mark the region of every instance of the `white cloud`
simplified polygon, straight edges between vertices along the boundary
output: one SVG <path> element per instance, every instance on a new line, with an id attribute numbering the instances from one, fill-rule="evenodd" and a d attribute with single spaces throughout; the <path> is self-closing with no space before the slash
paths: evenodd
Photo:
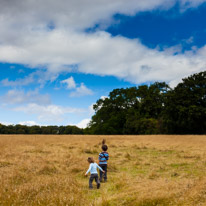
<path id="1" fill-rule="evenodd" d="M 86 112 L 82 109 L 68 107 L 64 107 L 56 105 L 40 105 L 33 103 L 32 103 L 25 106 L 22 106 L 14 108 L 13 110 L 19 112 L 24 112 L 24 113 L 37 115 L 37 116 L 40 121 L 49 122 L 51 121 L 60 122 L 64 120 L 66 114 L 70 114 L 74 113 L 75 114 L 82 113 Z"/>
<path id="2" fill-rule="evenodd" d="M 10 125 L 14 125 L 21 124 L 19 125 L 33 126 L 35 125 L 44 126 L 40 124 L 34 121 L 23 121 L 13 124 L 15 123 L 12 123 L 0 121 L 0 124 L 6 125 L 6 126 Z M 47 125 L 43 125 L 45 126 Z"/>
<path id="3" fill-rule="evenodd" d="M 61 81 L 62 84 L 67 84 L 67 89 L 71 89 L 76 88 L 76 84 L 73 77 L 72 76 L 69 78 Z"/>
<path id="4" fill-rule="evenodd" d="M 74 89 L 74 91 L 70 93 L 69 97 L 70 96 L 71 97 L 79 97 L 84 96 L 91 95 L 93 94 L 92 90 L 91 90 L 84 85 L 84 83 L 80 83 L 82 84 L 78 87 L 77 88 L 76 82 L 75 82 L 73 77 L 71 77 L 67 79 L 61 81 L 62 84 L 66 84 L 67 85 L 67 89 L 72 90 L 70 89 Z"/>
<path id="5" fill-rule="evenodd" d="M 92 34 L 84 33 L 84 29 L 93 26 L 99 22 L 105 23 L 111 20 L 113 14 L 118 13 L 129 15 L 133 15 L 141 11 L 149 11 L 155 9 L 168 9 L 178 2 L 182 5 L 182 9 L 186 9 L 190 7 L 196 7 L 206 0 L 130 0 L 129 2 L 124 0 L 117 0 L 113 1 L 107 0 L 98 1 L 94 0 L 46 0 L 42 1 L 36 0 L 25 1 L 27 0 L 14 1 L 2 0 L 0 10 L 0 61 L 12 63 L 20 63 L 28 65 L 32 67 L 48 67 L 47 75 L 41 75 L 39 84 L 44 85 L 45 81 L 49 80 L 53 81 L 57 78 L 59 73 L 65 71 L 69 72 L 74 71 L 99 75 L 111 75 L 135 83 L 141 83 L 149 81 L 161 81 L 174 82 L 193 73 L 204 70 L 206 65 L 205 55 L 202 51 L 205 47 L 199 50 L 188 53 L 180 54 L 174 54 L 156 49 L 150 49 L 146 47 L 138 40 L 131 40 L 121 37 L 111 37 L 107 32 L 96 32 Z M 34 82 L 34 78 L 32 75 L 22 80 L 10 81 L 6 79 L 1 82 L 6 86 L 23 86 Z M 75 92 L 70 94 L 73 96 L 93 93 L 83 83 Z M 51 30 L 48 25 L 53 25 Z M 73 65 L 77 66 L 73 70 Z"/>
<path id="6" fill-rule="evenodd" d="M 56 64 L 58 62 L 69 65 L 75 64 L 79 63 L 78 72 L 100 75 L 111 75 L 135 83 L 142 83 L 148 81 L 172 81 L 202 70 L 206 67 L 205 53 L 199 52 L 205 48 L 203 47 L 200 51 L 198 50 L 194 53 L 175 54 L 168 53 L 168 50 L 164 51 L 160 51 L 157 49 L 150 49 L 141 44 L 138 40 L 131 40 L 121 37 L 111 37 L 107 32 L 98 32 L 94 34 L 70 33 L 53 31 L 48 34 L 50 37 L 49 39 L 45 34 L 44 38 L 38 39 L 38 36 L 32 37 L 39 40 L 38 41 L 30 39 L 31 44 L 24 47 L 25 53 L 30 53 L 33 55 L 24 55 L 24 61 L 31 62 L 38 65 L 43 64 Z M 4 61 L 8 61 L 17 62 L 20 57 L 13 54 L 12 49 L 11 49 L 9 54 Z M 5 46 L 0 46 L 0 59 L 4 56 L 6 48 L 1 48 Z M 55 71 L 57 74 L 63 71 L 56 68 L 56 72 L 53 67 L 52 72 L 48 72 L 52 77 Z M 61 48 L 61 51 L 55 50 L 57 46 Z M 81 86 L 78 90 L 82 90 L 85 86 Z M 8 80 L 5 80 L 4 85 L 8 84 Z M 54 49 L 48 48 L 48 44 Z M 45 82 L 45 78 L 43 78 L 43 83 Z M 34 41 L 36 45 L 32 45 Z M 67 46 L 65 46 L 65 42 L 67 42 Z M 34 51 L 34 46 L 37 47 Z M 49 75 L 46 80 L 50 78 Z"/>
<path id="7" fill-rule="evenodd" d="M 93 105 L 95 104 L 91 104 L 89 107 L 89 115 L 91 116 L 95 114 L 95 110 L 93 109 Z"/>
<path id="8" fill-rule="evenodd" d="M 12 26 L 16 28 L 19 28 L 19 32 L 21 32 L 21 27 L 26 28 L 22 26 L 24 25 L 29 32 L 33 32 L 34 29 L 43 30 L 46 26 L 49 30 L 49 26 L 56 27 L 61 27 L 65 26 L 70 28 L 81 29 L 92 26 L 97 22 L 102 21 L 106 19 L 110 19 L 114 13 L 120 13 L 129 15 L 133 15 L 137 12 L 142 11 L 155 9 L 159 7 L 166 7 L 173 5 L 177 0 L 130 0 L 129 2 L 124 0 L 114 0 L 116 1 L 104 0 L 99 1 L 93 0 L 43 0 L 45 1 L 33 0 L 28 1 L 26 0 L 21 0 L 17 2 L 14 0 L 1 0 L 1 6 L 0 10 L 1 18 L 2 22 L 6 20 L 8 29 Z M 6 38 L 8 41 L 11 40 L 10 36 L 16 34 L 12 34 Z M 6 31 L 0 30 L 4 33 Z"/>
<path id="9" fill-rule="evenodd" d="M 189 8 L 192 8 L 197 7 L 201 4 L 205 2 L 206 2 L 205 0 L 181 0 L 179 1 L 180 3 L 183 11 L 184 11 Z"/>
<path id="10" fill-rule="evenodd" d="M 101 96 L 100 99 L 104 100 L 109 97 L 107 96 Z"/>
<path id="11" fill-rule="evenodd" d="M 25 78 L 20 78 L 13 81 L 8 79 L 8 78 L 1 80 L 0 82 L 3 86 L 14 87 L 18 87 L 27 86 L 31 84 L 37 83 L 42 87 L 44 86 L 46 82 L 50 81 L 51 82 L 55 81 L 58 77 L 58 73 L 56 72 L 52 72 L 52 70 L 48 71 L 40 68 L 41 69 L 34 72 L 33 72 L 27 76 L 23 77 Z M 19 71 L 21 74 L 23 70 L 19 70 Z"/>
<path id="12" fill-rule="evenodd" d="M 46 26 L 48 30 L 50 26 L 51 27 L 66 27 L 78 29 L 83 29 L 92 26 L 96 23 L 107 20 L 111 18 L 113 14 L 118 13 L 129 15 L 133 15 L 138 12 L 143 11 L 148 11 L 159 8 L 163 9 L 167 9 L 171 7 L 176 3 L 179 2 L 182 6 L 187 8 L 192 7 L 196 7 L 206 0 L 132 0 L 128 1 L 122 0 L 114 0 L 116 1 L 104 0 L 99 1 L 93 0 L 46 0 L 42 1 L 38 0 L 19 0 L 18 2 L 14 0 L 1 0 L 1 6 L 0 11 L 1 17 L 0 19 L 2 23 L 6 20 L 8 30 L 13 26 L 21 32 L 21 28 L 26 28 L 29 32 L 33 32 L 34 29 L 43 30 Z M 16 34 L 12 34 L 6 38 L 8 41 L 11 40 L 11 36 Z M 1 30 L 4 34 L 7 31 Z"/>
<path id="13" fill-rule="evenodd" d="M 192 35 L 190 38 L 183 40 L 186 44 L 190 44 L 194 42 L 194 37 Z"/>
<path id="14" fill-rule="evenodd" d="M 86 128 L 89 123 L 91 120 L 92 119 L 83 119 L 83 120 L 79 122 L 76 126 L 80 128 Z"/>
<path id="15" fill-rule="evenodd" d="M 10 122 L 0 121 L 0 124 L 8 126 L 8 125 L 12 125 L 14 124 Z"/>
<path id="16" fill-rule="evenodd" d="M 89 108 L 89 115 L 92 116 L 95 114 L 95 109 L 94 111 L 93 106 L 97 103 L 94 103 L 90 105 Z M 101 96 L 100 99 L 104 100 L 109 97 L 107 96 Z"/>
<path id="17" fill-rule="evenodd" d="M 1 102 L 5 104 L 19 104 L 36 103 L 42 105 L 47 105 L 51 103 L 50 96 L 47 94 L 42 95 L 41 93 L 40 95 L 38 90 L 37 90 L 25 92 L 24 90 L 19 90 L 15 89 L 13 90 L 9 90 L 6 95 L 0 97 Z"/>
<path id="18" fill-rule="evenodd" d="M 29 126 L 40 125 L 34 121 L 21 121 L 23 122 L 20 122 L 17 124 Z"/>
<path id="19" fill-rule="evenodd" d="M 76 90 L 70 93 L 70 97 L 78 97 L 90 95 L 93 95 L 93 91 L 88 88 L 83 84 L 85 83 L 81 83 L 80 87 L 77 87 Z"/>
<path id="20" fill-rule="evenodd" d="M 9 86 L 13 87 L 20 86 L 26 86 L 26 85 L 34 83 L 34 80 L 33 75 L 30 75 L 28 76 L 23 79 L 18 79 L 14 81 L 9 81 L 8 78 L 5 79 L 1 81 L 1 84 L 4 86 Z"/>

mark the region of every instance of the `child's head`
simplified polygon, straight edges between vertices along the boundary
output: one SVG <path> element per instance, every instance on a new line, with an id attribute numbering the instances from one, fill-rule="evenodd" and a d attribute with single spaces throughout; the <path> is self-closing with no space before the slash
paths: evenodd
<path id="1" fill-rule="evenodd" d="M 93 157 L 88 157 L 88 160 L 86 160 L 90 163 L 94 163 L 94 161 Z"/>
<path id="2" fill-rule="evenodd" d="M 103 151 L 107 151 L 108 147 L 108 146 L 104 144 L 103 146 L 102 144 L 102 149 Z"/>

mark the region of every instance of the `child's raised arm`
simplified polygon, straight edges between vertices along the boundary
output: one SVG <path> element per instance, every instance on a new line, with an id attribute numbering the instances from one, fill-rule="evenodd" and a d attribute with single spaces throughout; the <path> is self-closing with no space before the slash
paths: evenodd
<path id="1" fill-rule="evenodd" d="M 91 170 L 91 163 L 89 167 L 89 168 L 85 174 L 86 177 L 87 175 Z"/>
<path id="2" fill-rule="evenodd" d="M 97 164 L 96 164 L 99 169 L 104 173 L 106 172 Z"/>

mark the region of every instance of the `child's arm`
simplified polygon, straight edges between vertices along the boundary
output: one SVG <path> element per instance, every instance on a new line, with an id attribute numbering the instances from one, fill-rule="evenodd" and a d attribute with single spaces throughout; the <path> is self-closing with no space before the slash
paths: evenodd
<path id="1" fill-rule="evenodd" d="M 89 173 L 91 169 L 91 163 L 89 167 L 89 168 L 85 174 L 86 177 L 88 173 Z"/>
<path id="2" fill-rule="evenodd" d="M 96 164 L 99 169 L 104 173 L 106 172 L 97 164 Z"/>

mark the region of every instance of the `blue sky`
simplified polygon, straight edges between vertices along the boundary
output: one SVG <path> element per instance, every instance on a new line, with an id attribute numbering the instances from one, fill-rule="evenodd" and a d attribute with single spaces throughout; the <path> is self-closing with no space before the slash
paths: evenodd
<path id="1" fill-rule="evenodd" d="M 40 2 L 33 0 L 8 1 L 3 0 L 0 9 L 0 102 L 0 122 L 4 124 L 49 125 L 76 125 L 80 127 L 85 127 L 93 114 L 92 105 L 100 98 L 108 96 L 109 92 L 116 88 L 123 88 L 152 83 L 156 81 L 165 81 L 172 87 L 176 86 L 183 78 L 195 73 L 205 70 L 206 62 L 206 0 L 133 0 L 129 1 L 119 0 L 112 2 L 105 0 L 100 1 L 88 0 L 47 0 Z"/>
<path id="2" fill-rule="evenodd" d="M 154 48 L 158 46 L 163 47 L 169 47 L 181 44 L 184 50 L 191 50 L 192 46 L 202 47 L 206 44 L 206 40 L 205 36 L 206 32 L 206 4 L 202 4 L 197 8 L 189 9 L 183 12 L 180 12 L 180 7 L 177 3 L 174 7 L 167 11 L 155 10 L 151 12 L 143 12 L 139 13 L 134 16 L 127 16 L 119 14 L 114 17 L 116 21 L 121 23 L 116 25 L 112 25 L 106 30 L 114 36 L 119 35 L 124 36 L 128 38 L 139 38 L 143 44 L 150 48 Z M 187 40 L 192 40 L 188 42 Z"/>

